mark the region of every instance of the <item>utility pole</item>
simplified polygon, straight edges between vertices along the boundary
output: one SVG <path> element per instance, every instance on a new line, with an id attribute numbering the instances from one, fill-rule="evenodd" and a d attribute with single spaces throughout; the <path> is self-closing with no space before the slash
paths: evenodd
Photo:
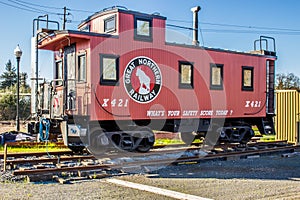
<path id="1" fill-rule="evenodd" d="M 68 8 L 64 7 L 64 11 L 63 22 L 63 30 L 65 30 L 66 26 L 67 19 L 66 18 L 67 13 L 67 9 Z"/>

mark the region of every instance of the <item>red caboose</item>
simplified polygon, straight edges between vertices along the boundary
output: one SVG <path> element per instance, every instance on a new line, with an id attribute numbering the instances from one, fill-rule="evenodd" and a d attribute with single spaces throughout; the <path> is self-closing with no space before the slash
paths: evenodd
<path id="1" fill-rule="evenodd" d="M 99 146 L 106 147 L 111 145 L 126 150 L 148 151 L 154 143 L 154 137 L 153 130 L 180 132 L 183 140 L 187 143 L 191 142 L 195 137 L 206 137 L 206 141 L 213 143 L 220 141 L 247 143 L 254 134 L 251 126 L 256 125 L 262 133 L 274 132 L 272 118 L 274 114 L 274 69 L 276 57 L 275 48 L 275 42 L 273 38 L 263 37 L 255 41 L 255 45 L 259 42 L 260 49 L 249 53 L 202 47 L 198 45 L 196 23 L 193 44 L 187 45 L 166 42 L 166 18 L 155 14 L 146 14 L 117 7 L 113 7 L 97 13 L 89 17 L 78 26 L 78 30 L 44 30 L 38 33 L 37 42 L 39 49 L 53 50 L 55 59 L 54 78 L 51 83 L 43 84 L 43 92 L 38 93 L 41 104 L 35 106 L 34 112 L 39 119 L 50 120 L 51 124 L 50 132 L 61 132 L 65 142 L 71 149 L 80 149 L 87 145 L 91 151 L 95 151 Z M 271 39 L 274 43 L 274 50 L 262 49 L 262 43 L 268 43 Z M 194 10 L 195 18 L 197 24 L 197 12 L 201 9 L 197 6 Z"/>

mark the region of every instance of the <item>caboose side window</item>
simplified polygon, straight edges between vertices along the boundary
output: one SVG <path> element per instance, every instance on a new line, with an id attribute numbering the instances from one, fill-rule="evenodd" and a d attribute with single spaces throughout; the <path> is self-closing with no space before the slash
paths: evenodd
<path id="1" fill-rule="evenodd" d="M 86 54 L 81 54 L 83 55 L 79 55 L 78 58 L 78 81 L 81 82 L 85 82 L 86 80 Z"/>
<path id="2" fill-rule="evenodd" d="M 114 55 L 102 54 L 100 56 L 100 84 L 103 85 L 110 85 L 115 86 L 113 85 L 118 85 L 119 75 L 119 56 Z"/>
<path id="3" fill-rule="evenodd" d="M 63 69 L 62 60 L 60 60 L 55 63 L 56 67 L 55 72 L 55 79 L 58 79 L 58 81 L 56 81 L 57 86 L 58 85 L 62 85 L 63 75 Z"/>
<path id="4" fill-rule="evenodd" d="M 211 63 L 210 66 L 210 75 L 211 73 L 210 80 L 210 89 L 215 90 L 223 90 L 223 64 L 217 64 Z"/>
<path id="5" fill-rule="evenodd" d="M 254 86 L 253 82 L 254 78 L 254 69 L 253 67 L 243 66 L 242 69 L 242 90 L 245 91 L 252 91 L 254 90 Z"/>
<path id="6" fill-rule="evenodd" d="M 150 18 L 139 17 L 135 17 L 135 21 L 134 28 L 135 28 L 134 33 L 134 39 L 136 40 L 147 41 L 152 42 L 152 19 Z"/>
<path id="7" fill-rule="evenodd" d="M 104 31 L 105 33 L 114 32 L 116 29 L 116 15 L 114 15 L 105 19 L 104 20 Z"/>
<path id="8" fill-rule="evenodd" d="M 193 63 L 184 61 L 179 61 L 179 88 L 183 88 L 192 89 L 193 87 Z"/>

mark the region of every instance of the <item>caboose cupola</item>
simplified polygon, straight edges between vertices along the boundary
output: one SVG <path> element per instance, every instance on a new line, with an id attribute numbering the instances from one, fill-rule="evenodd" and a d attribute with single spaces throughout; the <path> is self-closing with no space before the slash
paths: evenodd
<path id="1" fill-rule="evenodd" d="M 165 34 L 159 31 L 155 31 L 155 29 L 165 29 L 165 22 L 166 18 L 157 14 L 158 13 L 151 14 L 147 14 L 135 11 L 131 11 L 124 7 L 114 6 L 115 7 L 108 8 L 94 14 L 86 19 L 79 24 L 78 30 L 93 33 L 107 34 L 119 36 L 123 33 L 131 30 L 135 40 L 153 42 L 153 37 L 157 36 L 160 38 Z"/>

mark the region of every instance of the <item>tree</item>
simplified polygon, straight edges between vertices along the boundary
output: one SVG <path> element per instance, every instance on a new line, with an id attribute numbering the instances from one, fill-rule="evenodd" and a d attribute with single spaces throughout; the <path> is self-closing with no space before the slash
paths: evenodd
<path id="1" fill-rule="evenodd" d="M 0 79 L 2 79 L 2 81 L 0 83 L 0 89 L 5 89 L 14 85 L 17 83 L 17 77 L 16 70 L 12 65 L 11 60 L 9 60 L 6 65 L 5 69 L 6 71 L 2 74 L 0 75 Z"/>
<path id="2" fill-rule="evenodd" d="M 13 120 L 16 118 L 17 88 L 17 77 L 16 70 L 12 65 L 11 61 L 9 60 L 6 65 L 5 69 L 6 71 L 1 74 L 0 77 L 1 81 L 0 82 L 0 120 Z M 23 119 L 27 118 L 30 114 L 30 96 L 21 96 L 19 100 L 19 115 L 20 119 Z M 30 93 L 30 88 L 28 84 L 26 82 L 27 77 L 28 79 L 27 73 L 21 72 L 20 73 L 20 80 L 19 78 L 20 83 L 20 87 L 18 88 L 20 93 Z"/>
<path id="3" fill-rule="evenodd" d="M 0 120 L 15 120 L 16 118 L 16 105 L 17 101 L 16 90 L 17 90 L 16 86 L 17 85 L 6 88 L 5 90 L 1 90 L 0 101 Z M 30 100 L 30 96 L 20 96 L 19 107 L 19 115 L 20 119 L 26 119 L 30 114 L 30 104 L 31 106 Z M 30 93 L 30 88 L 26 88 L 21 86 L 19 89 L 21 94 L 22 93 Z"/>
<path id="4" fill-rule="evenodd" d="M 16 95 L 15 95 L 11 93 L 6 93 L 3 95 L 1 95 L 0 100 L 0 119 L 3 120 L 11 120 L 16 119 Z"/>
<path id="5" fill-rule="evenodd" d="M 300 78 L 295 75 L 292 73 L 284 74 L 286 73 L 276 74 L 276 89 L 278 90 L 282 90 L 295 89 L 300 91 Z"/>
<path id="6" fill-rule="evenodd" d="M 20 75 L 20 86 L 25 88 L 29 88 L 29 86 L 26 82 L 26 81 L 28 77 L 27 73 L 25 72 L 21 72 Z"/>

